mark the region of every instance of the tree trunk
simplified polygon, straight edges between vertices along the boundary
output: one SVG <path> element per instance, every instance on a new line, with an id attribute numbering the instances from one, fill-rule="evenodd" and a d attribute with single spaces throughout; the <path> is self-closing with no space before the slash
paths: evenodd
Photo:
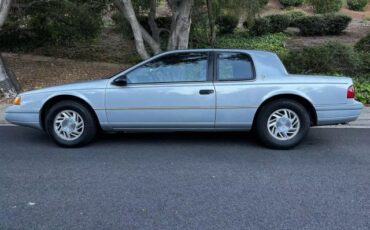
<path id="1" fill-rule="evenodd" d="M 132 29 L 135 41 L 136 49 L 142 59 L 148 59 L 150 56 L 146 50 L 141 30 L 141 27 L 136 17 L 132 4 L 131 0 L 116 0 L 118 6 L 123 6 L 119 9 L 122 10 Z M 121 1 L 122 5 L 120 3 Z"/>
<path id="2" fill-rule="evenodd" d="M 158 43 L 160 43 L 160 31 L 157 24 L 155 20 L 156 16 L 156 14 L 157 0 L 150 0 L 150 8 L 148 20 L 148 23 L 150 27 L 152 34 L 153 39 Z"/>
<path id="3" fill-rule="evenodd" d="M 241 29 L 244 28 L 244 22 L 246 21 L 247 17 L 246 13 L 244 12 L 242 13 L 241 13 L 239 17 L 238 24 L 237 28 Z"/>
<path id="4" fill-rule="evenodd" d="M 209 37 L 209 42 L 212 48 L 213 47 L 215 46 L 216 38 L 216 28 L 215 17 L 214 13 L 212 0 L 207 0 L 208 19 L 209 23 L 209 30 L 210 28 Z"/>
<path id="5" fill-rule="evenodd" d="M 192 9 L 194 4 L 194 0 L 168 0 L 169 4 L 173 14 L 172 16 L 171 31 L 168 44 L 168 50 L 183 49 L 188 49 L 190 29 L 192 21 L 191 18 Z"/>
<path id="6" fill-rule="evenodd" d="M 0 53 L 0 92 L 4 97 L 8 98 L 15 97 L 19 91 L 19 86 L 15 77 L 13 73 L 7 68 L 3 58 L 2 57 Z M 11 6 L 11 0 L 0 0 L 0 30 L 4 24 Z"/>
<path id="7" fill-rule="evenodd" d="M 161 48 L 159 43 L 155 41 L 151 35 L 140 25 L 138 21 L 132 6 L 131 0 L 115 0 L 115 4 L 128 21 L 130 24 L 134 35 L 135 41 L 136 49 L 142 59 L 146 59 L 149 58 L 149 54 L 147 53 L 144 41 L 146 42 L 155 54 L 157 54 L 161 52 Z"/>
<path id="8" fill-rule="evenodd" d="M 0 0 L 0 27 L 1 29 L 4 24 L 7 18 L 9 10 L 10 10 L 11 4 L 11 0 Z"/>
<path id="9" fill-rule="evenodd" d="M 6 64 L 1 54 L 0 55 L 0 93 L 6 98 L 11 98 L 16 97 L 16 96 L 18 93 L 20 88 L 16 79 L 14 75 L 6 66 Z"/>

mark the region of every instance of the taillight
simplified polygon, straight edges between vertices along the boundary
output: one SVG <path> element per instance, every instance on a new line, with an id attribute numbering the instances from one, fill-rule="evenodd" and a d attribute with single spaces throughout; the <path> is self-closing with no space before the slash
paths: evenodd
<path id="1" fill-rule="evenodd" d="M 348 88 L 347 93 L 347 97 L 348 99 L 352 99 L 355 98 L 356 95 L 354 86 L 352 85 Z"/>

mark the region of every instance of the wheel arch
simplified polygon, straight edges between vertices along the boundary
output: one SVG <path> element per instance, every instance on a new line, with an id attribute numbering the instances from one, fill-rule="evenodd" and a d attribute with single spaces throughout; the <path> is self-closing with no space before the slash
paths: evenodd
<path id="1" fill-rule="evenodd" d="M 262 104 L 259 106 L 255 114 L 253 121 L 253 127 L 256 122 L 257 116 L 258 118 L 259 113 L 263 107 L 264 106 L 269 103 L 276 100 L 283 99 L 288 99 L 293 100 L 301 104 L 308 110 L 310 117 L 311 122 L 311 126 L 313 126 L 317 125 L 317 115 L 316 110 L 312 103 L 306 98 L 303 96 L 295 94 L 287 93 L 283 93 L 285 94 L 278 94 L 270 97 L 264 100 Z"/>
<path id="2" fill-rule="evenodd" d="M 47 99 L 45 103 L 42 106 L 40 110 L 40 115 L 39 120 L 41 128 L 45 131 L 45 119 L 47 112 L 52 106 L 61 101 L 68 100 L 76 101 L 77 102 L 83 105 L 87 108 L 94 118 L 95 121 L 98 128 L 101 129 L 101 128 L 98 117 L 95 111 L 91 105 L 85 100 L 80 97 L 74 95 L 70 95 L 64 94 L 66 95 L 57 95 Z"/>

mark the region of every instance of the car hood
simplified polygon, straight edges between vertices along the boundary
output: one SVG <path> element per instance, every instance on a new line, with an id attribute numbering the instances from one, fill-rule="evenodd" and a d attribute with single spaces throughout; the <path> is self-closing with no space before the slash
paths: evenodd
<path id="1" fill-rule="evenodd" d="M 82 90 L 101 89 L 106 88 L 107 83 L 110 79 L 102 79 L 100 80 L 84 81 L 72 83 L 65 84 L 56 86 L 48 87 L 41 89 L 40 89 L 29 91 L 22 93 L 22 95 L 34 94 L 39 93 L 43 93 L 61 91 L 67 91 L 71 90 L 75 91 L 78 90 Z"/>

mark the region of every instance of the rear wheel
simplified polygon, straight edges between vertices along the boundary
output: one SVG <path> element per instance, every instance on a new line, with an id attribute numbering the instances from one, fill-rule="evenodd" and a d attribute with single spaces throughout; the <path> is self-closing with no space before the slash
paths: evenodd
<path id="1" fill-rule="evenodd" d="M 293 100 L 281 99 L 269 103 L 262 108 L 258 115 L 256 123 L 256 130 L 262 143 L 269 147 L 277 149 L 289 149 L 299 144 L 308 133 L 310 126 L 310 117 L 308 111 L 304 107 L 304 106 Z"/>
<path id="2" fill-rule="evenodd" d="M 87 144 L 92 141 L 96 134 L 97 130 L 95 119 L 88 109 L 82 104 L 75 101 L 68 100 L 59 102 L 49 109 L 46 116 L 46 127 L 47 131 L 56 143 L 62 146 L 67 147 L 73 147 L 82 146 Z"/>

